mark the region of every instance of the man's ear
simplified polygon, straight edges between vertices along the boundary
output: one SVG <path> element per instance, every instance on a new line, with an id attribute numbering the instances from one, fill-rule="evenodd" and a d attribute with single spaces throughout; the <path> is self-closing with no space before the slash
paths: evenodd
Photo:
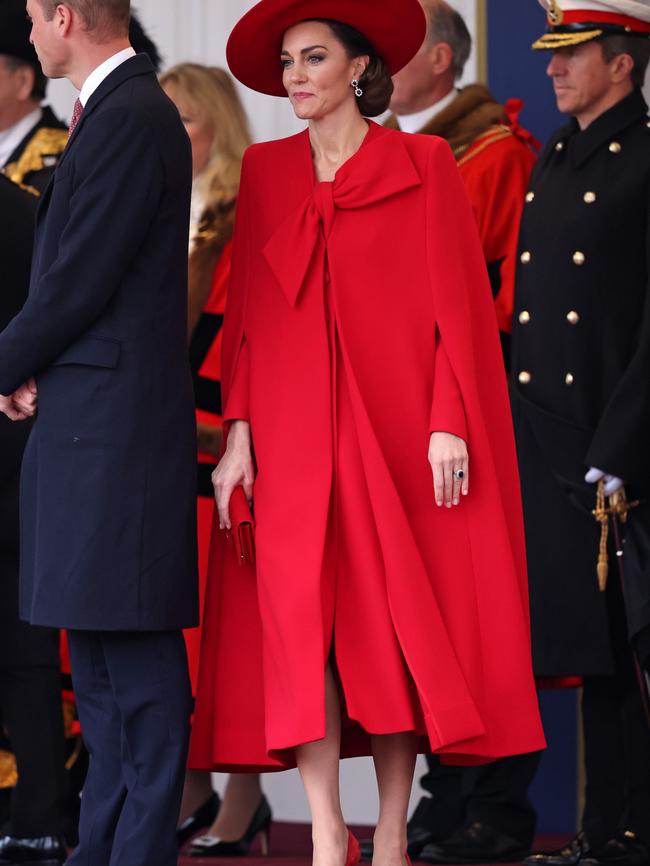
<path id="1" fill-rule="evenodd" d="M 619 84 L 625 81 L 625 79 L 631 76 L 634 69 L 634 61 L 630 54 L 621 54 L 615 56 L 610 62 L 609 66 L 612 83 Z"/>
<path id="2" fill-rule="evenodd" d="M 17 97 L 20 102 L 28 102 L 32 97 L 36 76 L 34 68 L 26 64 L 20 66 L 15 73 L 18 79 L 18 85 L 16 93 Z"/>
<path id="3" fill-rule="evenodd" d="M 65 38 L 69 36 L 74 24 L 83 24 L 80 17 L 71 7 L 64 3 L 59 3 L 56 8 L 54 14 L 55 23 L 57 27 L 58 35 Z"/>
<path id="4" fill-rule="evenodd" d="M 453 52 L 451 46 L 445 42 L 438 42 L 430 47 L 428 54 L 432 72 L 437 76 L 443 75 L 450 70 L 453 64 Z"/>

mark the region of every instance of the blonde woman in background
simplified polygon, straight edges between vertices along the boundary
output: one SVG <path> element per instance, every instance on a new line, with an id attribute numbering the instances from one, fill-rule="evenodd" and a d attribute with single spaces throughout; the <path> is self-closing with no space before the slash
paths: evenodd
<path id="1" fill-rule="evenodd" d="M 162 75 L 161 84 L 178 109 L 192 143 L 193 171 L 189 266 L 188 331 L 197 410 L 198 448 L 198 481 L 197 498 L 199 557 L 202 607 L 204 598 L 210 532 L 214 503 L 211 475 L 220 453 L 222 436 L 220 375 L 221 333 L 230 268 L 231 242 L 243 153 L 250 142 L 248 122 L 231 78 L 223 69 L 186 63 L 175 66 Z M 271 819 L 269 806 L 261 791 L 259 774 L 230 776 L 222 805 L 212 788 L 210 772 L 188 769 L 178 832 L 179 844 L 183 843 L 199 831 L 209 828 L 207 835 L 195 840 L 190 853 L 196 856 L 234 856 L 246 853 L 254 836 L 267 829 Z M 201 628 L 185 632 L 193 691 L 196 695 L 201 637 Z"/>

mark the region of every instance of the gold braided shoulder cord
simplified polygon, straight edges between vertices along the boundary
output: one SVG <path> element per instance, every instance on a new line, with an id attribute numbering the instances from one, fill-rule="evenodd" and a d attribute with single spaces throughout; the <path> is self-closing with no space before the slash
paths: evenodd
<path id="1" fill-rule="evenodd" d="M 617 519 L 623 524 L 627 522 L 629 511 L 639 506 L 639 501 L 628 502 L 624 487 L 609 497 L 609 505 L 607 507 L 605 491 L 605 481 L 601 479 L 598 483 L 596 503 L 596 507 L 592 513 L 601 527 L 598 559 L 596 568 L 600 592 L 606 592 L 609 569 L 608 543 L 609 529 L 609 518 Z"/>
<path id="2" fill-rule="evenodd" d="M 22 183 L 25 177 L 32 172 L 40 171 L 47 167 L 44 161 L 46 157 L 59 157 L 65 148 L 68 138 L 68 134 L 66 130 L 47 128 L 42 128 L 34 135 L 17 161 L 9 164 L 5 167 L 5 173 L 13 182 Z"/>

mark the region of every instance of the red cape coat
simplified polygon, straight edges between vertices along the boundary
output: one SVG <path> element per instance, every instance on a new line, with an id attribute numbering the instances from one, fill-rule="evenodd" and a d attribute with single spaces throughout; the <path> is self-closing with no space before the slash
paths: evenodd
<path id="1" fill-rule="evenodd" d="M 329 650 L 320 612 L 323 554 L 332 480 L 332 433 L 329 350 L 323 284 L 329 270 L 343 356 L 385 570 L 386 589 L 393 625 L 422 706 L 430 750 L 453 763 L 474 763 L 545 747 L 531 667 L 528 601 L 521 507 L 511 420 L 494 308 L 474 218 L 449 146 L 438 138 L 398 133 L 372 123 L 362 147 L 338 172 L 333 184 L 315 182 L 308 132 L 250 148 L 246 154 L 239 201 L 224 338 L 223 375 L 226 417 L 251 421 L 258 472 L 255 487 L 257 569 L 240 568 L 222 533 L 214 536 L 190 766 L 226 769 L 282 769 L 294 763 L 292 746 L 324 737 L 324 671 Z M 436 509 L 427 454 L 430 430 L 450 429 L 467 435 L 471 466 L 471 495 L 456 509 Z M 344 728 L 342 755 L 368 754 L 368 737 L 357 729 Z M 381 665 L 382 646 L 376 646 L 377 665 Z"/>

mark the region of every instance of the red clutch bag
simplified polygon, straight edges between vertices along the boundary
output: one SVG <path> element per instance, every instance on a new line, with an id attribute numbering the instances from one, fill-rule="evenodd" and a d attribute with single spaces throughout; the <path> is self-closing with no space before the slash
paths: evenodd
<path id="1" fill-rule="evenodd" d="M 254 564 L 255 560 L 254 528 L 255 524 L 249 503 L 242 486 L 238 486 L 233 491 L 229 505 L 230 516 L 232 528 L 230 534 L 234 543 L 237 559 L 240 565 Z"/>

